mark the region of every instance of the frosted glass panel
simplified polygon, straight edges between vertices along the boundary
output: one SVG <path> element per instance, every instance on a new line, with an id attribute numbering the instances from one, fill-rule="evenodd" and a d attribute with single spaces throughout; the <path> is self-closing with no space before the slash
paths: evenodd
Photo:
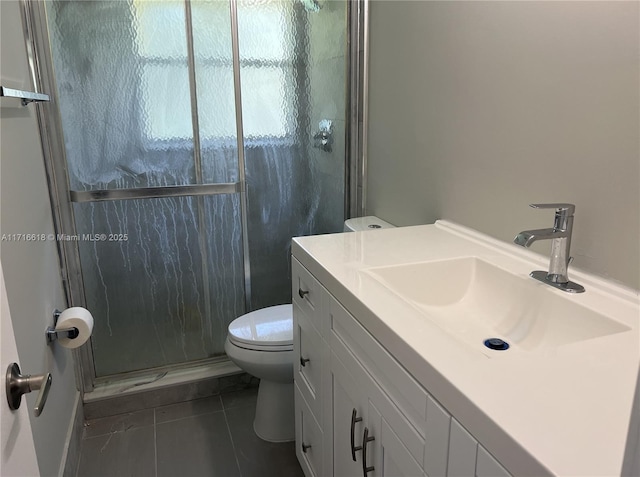
<path id="1" fill-rule="evenodd" d="M 228 1 L 192 1 L 192 18 L 199 121 L 204 182 L 234 182 L 239 181 L 237 149 L 237 133 L 230 18 L 230 7 Z"/>
<path id="2" fill-rule="evenodd" d="M 277 66 L 250 66 L 242 67 L 243 113 L 243 121 L 246 138 L 282 138 L 291 137 L 295 132 L 295 86 L 293 80 L 293 65 L 279 65 Z"/>
<path id="3" fill-rule="evenodd" d="M 245 300 L 243 258 L 241 221 L 239 195 L 220 195 L 206 198 L 204 202 L 205 228 L 204 234 L 207 252 L 208 274 L 208 288 L 210 296 L 211 312 L 211 317 L 208 321 L 210 328 L 211 348 L 214 355 L 223 354 L 229 324 L 239 316 L 245 313 Z"/>
<path id="4" fill-rule="evenodd" d="M 303 10 L 299 2 L 241 0 L 238 4 L 238 20 L 243 118 L 243 127 L 246 139 L 265 139 L 269 142 L 275 138 L 290 138 L 295 133 L 297 110 L 303 98 L 296 87 L 296 67 L 300 68 L 306 57 L 306 48 L 304 42 L 304 18 L 298 14 Z"/>
<path id="5" fill-rule="evenodd" d="M 248 234 L 251 269 L 251 308 L 290 302 L 290 237 L 342 231 L 344 212 L 346 56 L 346 2 L 321 2 L 322 7 L 318 12 L 307 11 L 301 1 L 264 1 L 240 0 L 238 6 L 240 63 L 248 200 Z M 320 118 L 332 120 L 334 124 L 334 145 L 331 153 L 312 147 Z"/>
<path id="6" fill-rule="evenodd" d="M 248 0 L 239 0 L 238 5 L 238 26 L 242 59 L 248 60 L 265 61 L 284 60 L 291 59 L 292 50 L 299 46 L 292 36 L 296 27 L 295 8 L 301 9 L 293 1 L 279 0 L 275 1 L 271 0 L 262 1 Z"/>
<path id="7" fill-rule="evenodd" d="M 219 195 L 199 199 L 194 197 L 138 200 L 76 204 L 75 209 L 87 305 L 94 315 L 95 325 L 92 339 L 97 377 L 223 355 L 227 324 L 243 312 L 244 299 L 238 199 L 236 195 Z M 205 213 L 204 234 L 207 238 L 204 252 L 200 247 L 198 201 Z M 107 239 L 90 240 L 103 234 Z"/>
<path id="8" fill-rule="evenodd" d="M 345 185 L 345 138 L 347 127 L 346 93 L 347 67 L 346 2 L 340 1 L 319 2 L 322 7 L 317 13 L 306 13 L 309 54 L 305 86 L 308 96 L 309 122 L 305 124 L 305 136 L 312 137 L 319 129 L 319 122 L 326 119 L 331 120 L 333 127 L 333 138 L 332 151 L 328 152 L 313 146 L 313 141 L 308 147 L 311 172 L 315 189 L 310 191 L 313 199 L 318 201 L 318 207 L 314 215 L 315 229 L 318 233 L 342 230 L 343 224 Z"/>
<path id="9" fill-rule="evenodd" d="M 138 52 L 143 58 L 176 59 L 184 58 L 186 54 L 185 9 L 183 1 L 161 0 L 128 0 L 133 13 L 134 24 L 132 33 L 135 37 Z"/>
<path id="10" fill-rule="evenodd" d="M 191 139 L 193 135 L 193 131 L 190 108 L 186 109 L 184 105 L 190 105 L 190 95 L 189 84 L 182 81 L 185 69 L 184 65 L 150 64 L 141 69 L 141 84 L 143 93 L 144 117 L 144 140 L 149 144 L 169 144 L 169 141 L 183 140 L 188 148 L 192 147 Z M 171 115 L 167 114 L 167 110 L 174 111 Z"/>
<path id="11" fill-rule="evenodd" d="M 47 6 L 52 53 L 65 138 L 69 176 L 72 190 L 189 184 L 194 182 L 194 167 L 184 2 L 180 1 L 119 0 L 115 1 L 48 1 Z"/>

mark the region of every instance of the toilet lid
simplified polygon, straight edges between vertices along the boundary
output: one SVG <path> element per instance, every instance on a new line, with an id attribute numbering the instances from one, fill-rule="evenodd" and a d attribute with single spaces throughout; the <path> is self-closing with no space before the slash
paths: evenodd
<path id="1" fill-rule="evenodd" d="M 286 304 L 259 309 L 241 316 L 234 320 L 229 326 L 229 340 L 234 343 L 247 348 L 254 346 L 259 346 L 260 348 L 272 346 L 280 348 L 284 345 L 289 346 L 293 346 L 293 312 L 291 304 Z"/>

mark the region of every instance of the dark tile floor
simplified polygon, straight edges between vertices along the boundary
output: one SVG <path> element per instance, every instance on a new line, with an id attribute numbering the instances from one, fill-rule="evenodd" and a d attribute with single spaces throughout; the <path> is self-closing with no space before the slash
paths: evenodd
<path id="1" fill-rule="evenodd" d="M 114 476 L 185 477 L 191 476 L 224 477 L 230 476 L 249 477 L 302 477 L 303 473 L 297 461 L 293 442 L 276 444 L 263 441 L 254 434 L 253 425 L 257 388 L 244 390 L 212 397 L 88 421 L 85 427 L 79 464 L 77 472 L 77 477 Z"/>

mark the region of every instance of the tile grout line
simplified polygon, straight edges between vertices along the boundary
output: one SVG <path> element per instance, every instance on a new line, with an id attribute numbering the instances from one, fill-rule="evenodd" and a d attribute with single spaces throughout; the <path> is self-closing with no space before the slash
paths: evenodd
<path id="1" fill-rule="evenodd" d="M 158 477 L 158 463 L 157 442 L 157 426 L 156 413 L 156 409 L 154 406 L 153 411 L 153 418 L 154 416 L 153 422 L 154 444 L 154 457 L 155 477 Z"/>
<path id="2" fill-rule="evenodd" d="M 80 466 L 81 460 L 83 455 L 84 439 L 84 422 L 83 424 L 82 433 L 82 437 L 80 441 L 80 446 L 79 453 L 75 468 L 74 477 L 78 477 Z"/>
<path id="3" fill-rule="evenodd" d="M 235 458 L 239 473 L 239 476 L 242 477 L 242 471 L 240 467 L 237 451 L 234 441 L 232 433 L 230 427 L 228 419 L 226 414 L 226 410 L 223 410 L 223 413 L 225 421 L 229 435 L 233 451 L 234 451 L 234 458 Z M 221 401 L 222 403 L 222 398 Z"/>
<path id="4" fill-rule="evenodd" d="M 129 428 L 121 430 L 111 431 L 98 434 L 87 437 L 82 438 L 83 441 L 87 440 L 91 440 L 99 438 L 110 435 L 116 435 L 125 433 L 131 430 L 141 429 L 155 425 L 156 424 L 146 424 L 148 425 L 133 426 Z"/>
<path id="5" fill-rule="evenodd" d="M 187 415 L 181 417 L 173 418 L 165 420 L 161 423 L 159 424 L 164 424 L 171 423 L 195 417 L 205 416 L 211 414 L 219 413 L 220 412 L 225 412 L 223 411 L 225 410 L 221 409 L 220 410 L 210 411 L 203 412 L 195 414 Z"/>

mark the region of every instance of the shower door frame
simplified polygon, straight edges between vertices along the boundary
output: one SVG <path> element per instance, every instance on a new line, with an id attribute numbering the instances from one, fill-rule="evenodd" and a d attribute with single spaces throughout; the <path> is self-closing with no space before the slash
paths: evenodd
<path id="1" fill-rule="evenodd" d="M 190 86 L 196 183 L 189 185 L 145 188 L 84 191 L 71 191 L 66 168 L 66 152 L 49 39 L 45 5 L 42 0 L 20 0 L 25 39 L 31 77 L 35 91 L 48 91 L 51 101 L 47 104 L 37 104 L 37 114 L 54 225 L 56 233 L 75 234 L 76 228 L 72 202 L 78 202 L 168 197 L 197 196 L 202 224 L 203 208 L 200 203 L 205 195 L 239 193 L 240 198 L 245 296 L 245 305 L 249 309 L 251 291 L 247 223 L 247 196 L 244 157 L 245 138 L 243 133 L 237 10 L 237 0 L 230 0 L 230 7 L 238 160 L 238 183 L 203 184 L 200 163 L 200 145 L 195 77 L 195 61 L 190 0 L 185 0 L 189 78 Z M 365 198 L 367 99 L 368 43 L 368 20 L 369 0 L 346 1 L 347 7 L 347 45 L 346 116 L 348 125 L 345 136 L 345 218 L 363 215 Z M 77 241 L 56 241 L 67 306 L 86 306 L 79 248 Z M 96 375 L 92 346 L 91 341 L 73 351 L 76 382 L 81 395 L 94 390 Z M 163 368 L 184 367 L 190 363 L 178 363 Z M 149 373 L 150 369 L 122 374 Z"/>

